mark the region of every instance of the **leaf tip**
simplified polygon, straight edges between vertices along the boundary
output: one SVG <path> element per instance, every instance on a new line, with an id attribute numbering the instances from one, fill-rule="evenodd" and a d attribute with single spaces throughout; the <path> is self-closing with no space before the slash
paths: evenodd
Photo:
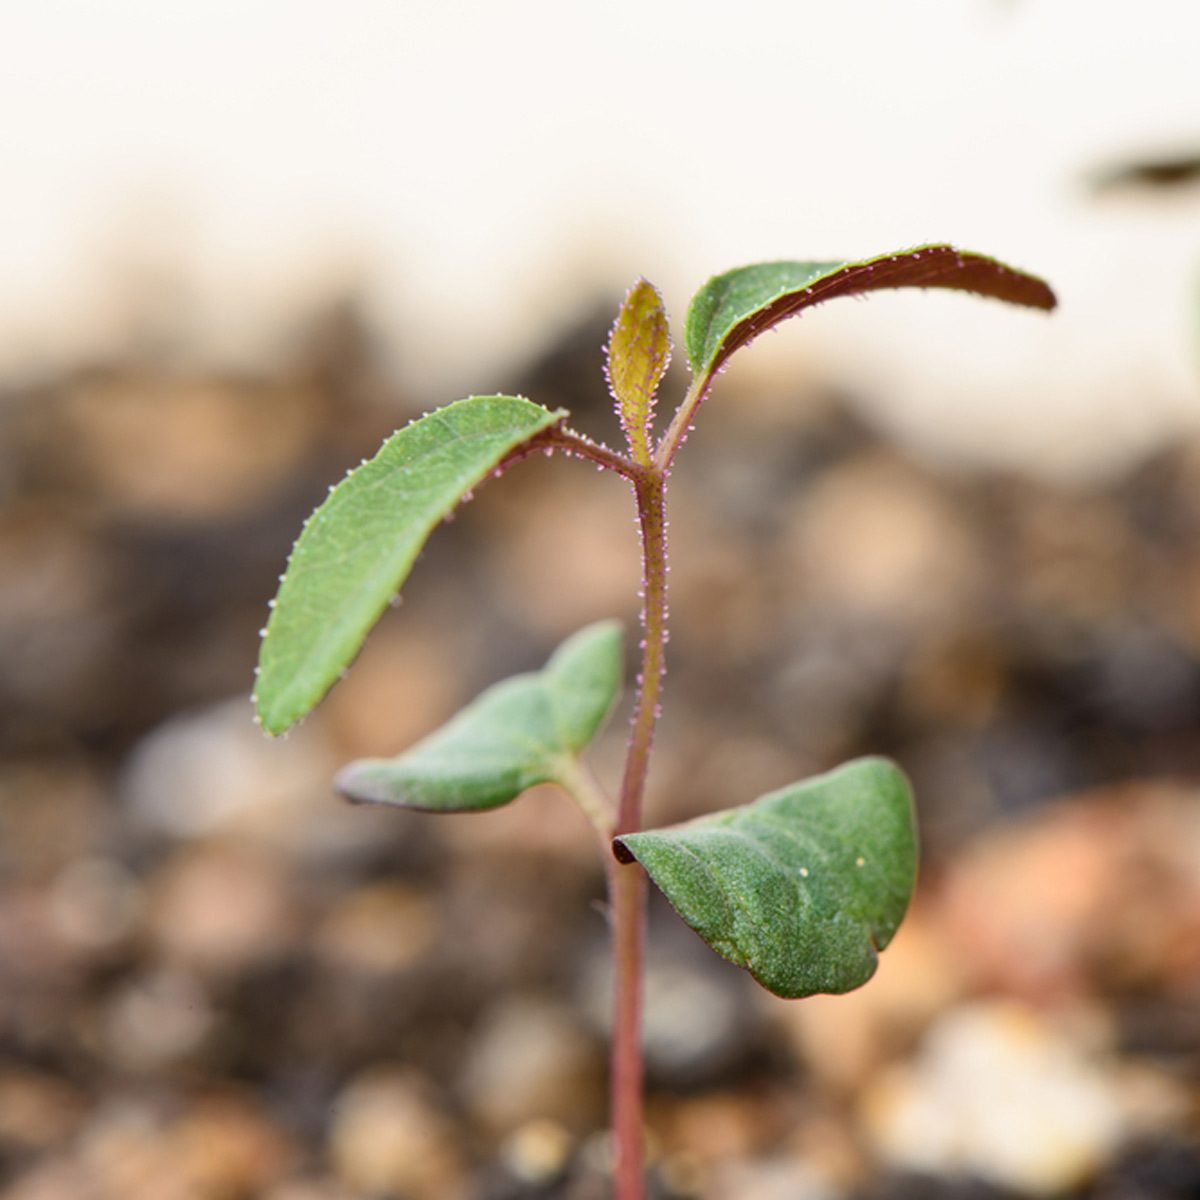
<path id="1" fill-rule="evenodd" d="M 289 718 L 281 716 L 256 697 L 254 702 L 256 710 L 254 717 L 255 722 L 267 736 L 274 738 L 284 735 L 295 722 L 294 718 Z"/>
<path id="2" fill-rule="evenodd" d="M 369 772 L 364 768 L 369 760 L 355 760 L 339 770 L 333 779 L 333 791 L 348 803 L 357 805 L 382 802 L 377 789 L 372 788 Z"/>

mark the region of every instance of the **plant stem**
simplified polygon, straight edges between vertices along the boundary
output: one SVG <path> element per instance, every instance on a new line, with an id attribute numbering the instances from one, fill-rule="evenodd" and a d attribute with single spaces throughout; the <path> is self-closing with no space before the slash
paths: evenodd
<path id="1" fill-rule="evenodd" d="M 656 448 L 654 459 L 654 466 L 664 474 L 668 473 L 676 453 L 690 431 L 696 412 L 711 388 L 711 376 L 696 376 Z"/>
<path id="2" fill-rule="evenodd" d="M 561 424 L 545 431 L 523 447 L 531 452 L 546 448 L 562 450 L 571 455 L 594 462 L 597 466 L 611 470 L 627 478 L 633 478 L 639 470 L 639 465 L 625 455 L 611 449 Z"/>
<path id="3" fill-rule="evenodd" d="M 612 859 L 607 863 L 613 940 L 614 1010 L 612 1049 L 612 1124 L 614 1144 L 614 1200 L 644 1200 L 643 1100 L 643 1057 L 641 1041 L 646 882 L 642 868 L 636 864 L 623 865 Z M 659 713 L 667 636 L 667 557 L 665 503 L 666 472 L 652 466 L 633 477 L 643 552 L 642 658 L 635 706 L 618 808 L 616 834 L 640 829 L 642 800 L 647 776 L 651 746 Z"/>
<path id="4" fill-rule="evenodd" d="M 638 680 L 637 697 L 618 808 L 617 833 L 633 832 L 640 828 L 641 806 L 654 731 L 658 718 L 667 638 L 667 558 L 665 504 L 666 473 L 651 467 L 634 480 L 643 553 L 642 606 L 642 660 Z"/>
<path id="5" fill-rule="evenodd" d="M 641 1018 L 645 925 L 646 877 L 639 865 L 621 865 L 611 854 L 607 865 L 611 914 L 614 976 L 614 1017 L 611 1050 L 611 1121 L 613 1144 L 614 1200 L 644 1200 L 643 1098 L 643 1054 L 641 1040 Z"/>

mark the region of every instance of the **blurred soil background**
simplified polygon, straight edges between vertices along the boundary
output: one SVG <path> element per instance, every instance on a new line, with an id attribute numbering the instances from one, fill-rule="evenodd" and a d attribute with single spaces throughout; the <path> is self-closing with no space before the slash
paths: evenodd
<path id="1" fill-rule="evenodd" d="M 147 357 L 79 370 L 4 399 L 0 607 L 0 1161 L 7 1200 L 344 1200 L 602 1196 L 607 963 L 601 868 L 583 822 L 559 794 L 536 792 L 494 815 L 440 818 L 342 806 L 329 779 L 347 757 L 398 751 L 495 678 L 538 665 L 560 637 L 600 615 L 634 620 L 637 550 L 626 485 L 570 461 L 524 462 L 438 530 L 403 597 L 322 708 L 286 739 L 268 742 L 252 724 L 248 693 L 259 628 L 290 540 L 330 482 L 420 407 L 387 383 L 350 298 L 297 332 L 290 362 L 259 377 L 183 374 Z M 863 751 L 893 754 L 912 775 L 920 801 L 925 857 L 916 905 L 874 981 L 851 997 L 787 1003 L 768 996 L 655 905 L 648 982 L 649 1121 L 661 1197 L 1076 1196 L 1173 1200 L 1200 1195 L 1200 442 L 1183 442 L 1101 486 L 1068 488 L 1000 472 L 957 474 L 889 444 L 838 391 L 730 375 L 710 401 L 678 465 L 672 499 L 672 667 L 650 798 L 656 823 L 734 804 Z M 613 420 L 599 365 L 609 317 L 598 308 L 500 385 L 573 410 L 580 428 L 611 437 Z M 602 778 L 616 780 L 627 714 L 619 713 L 595 757 Z"/>
<path id="2" fill-rule="evenodd" d="M 671 489 L 671 665 L 647 808 L 658 824 L 738 803 L 862 752 L 895 756 L 916 784 L 924 845 L 919 894 L 874 981 L 849 997 L 781 1002 L 711 952 L 658 901 L 652 905 L 647 989 L 648 1125 L 657 1200 L 1195 1200 L 1200 1191 L 1200 162 L 1192 6 L 1147 0 L 1135 12 L 1089 0 L 825 5 L 743 0 L 736 29 L 700 4 L 557 5 L 213 0 L 202 6 L 53 0 L 2 14 L 0 188 L 0 1199 L 5 1200 L 598 1200 L 605 1196 L 607 945 L 601 865 L 582 817 L 548 789 L 493 814 L 440 818 L 343 806 L 330 784 L 344 760 L 402 750 L 499 677 L 539 666 L 558 640 L 592 619 L 620 616 L 637 644 L 635 510 L 621 480 L 557 458 L 520 463 L 436 531 L 402 598 L 321 708 L 283 740 L 262 737 L 249 703 L 259 630 L 294 536 L 330 484 L 414 415 L 470 392 L 519 391 L 614 442 L 601 350 L 622 292 L 639 270 L 663 287 L 678 336 L 687 295 L 709 272 L 759 258 L 867 254 L 943 237 L 1047 275 L 1064 303 L 1049 319 L 959 297 L 886 298 L 816 312 L 753 349 L 720 380 L 678 462 Z M 604 782 L 619 778 L 627 706 L 592 754 Z M 673 367 L 664 407 L 685 382 Z"/>

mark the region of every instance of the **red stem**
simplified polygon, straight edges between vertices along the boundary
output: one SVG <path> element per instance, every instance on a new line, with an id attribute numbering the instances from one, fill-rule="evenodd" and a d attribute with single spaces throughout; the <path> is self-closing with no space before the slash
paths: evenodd
<path id="1" fill-rule="evenodd" d="M 644 1200 L 642 1001 L 646 882 L 642 868 L 636 864 L 621 865 L 614 858 L 607 863 L 613 936 L 614 1012 L 612 1047 L 612 1124 L 614 1143 L 614 1200 Z M 653 467 L 638 472 L 634 478 L 643 551 L 642 663 L 618 809 L 616 833 L 635 832 L 640 828 L 642 799 L 647 776 L 651 746 L 659 713 L 667 635 L 667 584 L 665 498 L 666 473 Z"/>
<path id="2" fill-rule="evenodd" d="M 637 864 L 625 866 L 610 858 L 608 870 L 614 969 L 614 1017 L 611 1050 L 611 1122 L 613 1142 L 614 1200 L 644 1200 L 643 1099 L 643 1056 L 641 1040 L 641 1025 L 646 885 L 645 874 Z"/>
<path id="3" fill-rule="evenodd" d="M 650 751 L 659 712 L 667 636 L 667 558 L 665 504 L 665 472 L 652 468 L 640 474 L 634 481 L 643 551 L 642 663 L 638 681 L 637 698 L 619 802 L 617 833 L 634 832 L 640 827 L 641 804 L 648 768 Z"/>
<path id="4" fill-rule="evenodd" d="M 653 738 L 659 714 L 667 636 L 667 554 L 665 504 L 666 481 L 673 453 L 686 430 L 686 424 L 680 421 L 667 449 L 660 445 L 658 462 L 647 464 L 635 462 L 560 425 L 545 431 L 512 453 L 501 468 L 540 449 L 561 449 L 624 475 L 632 482 L 636 496 L 643 554 L 642 661 L 614 833 L 636 832 L 641 826 L 641 809 Z M 613 943 L 614 1011 L 611 1056 L 611 1119 L 613 1142 L 614 1200 L 644 1200 L 643 1082 L 642 1013 L 647 886 L 644 871 L 637 863 L 621 864 L 611 855 L 606 862 Z"/>

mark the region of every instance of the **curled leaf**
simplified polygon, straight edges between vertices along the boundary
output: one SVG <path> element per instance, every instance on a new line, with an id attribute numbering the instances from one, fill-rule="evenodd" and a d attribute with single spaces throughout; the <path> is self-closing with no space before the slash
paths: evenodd
<path id="1" fill-rule="evenodd" d="M 889 760 L 867 757 L 759 798 L 749 805 L 708 815 L 674 827 L 618 836 L 613 849 L 622 861 L 638 860 L 685 921 L 719 954 L 748 970 L 767 989 L 786 998 L 850 991 L 866 982 L 876 970 L 878 954 L 890 942 L 906 910 L 915 883 L 917 847 L 911 792 L 905 777 Z"/>
<path id="2" fill-rule="evenodd" d="M 685 345 L 694 376 L 706 384 L 736 350 L 781 321 L 827 299 L 879 290 L 915 287 L 959 290 L 1039 309 L 1053 309 L 1057 299 L 1044 281 L 988 257 L 938 243 L 896 253 L 852 262 L 770 262 L 738 268 L 711 278 L 693 298 L 685 322 Z"/>

